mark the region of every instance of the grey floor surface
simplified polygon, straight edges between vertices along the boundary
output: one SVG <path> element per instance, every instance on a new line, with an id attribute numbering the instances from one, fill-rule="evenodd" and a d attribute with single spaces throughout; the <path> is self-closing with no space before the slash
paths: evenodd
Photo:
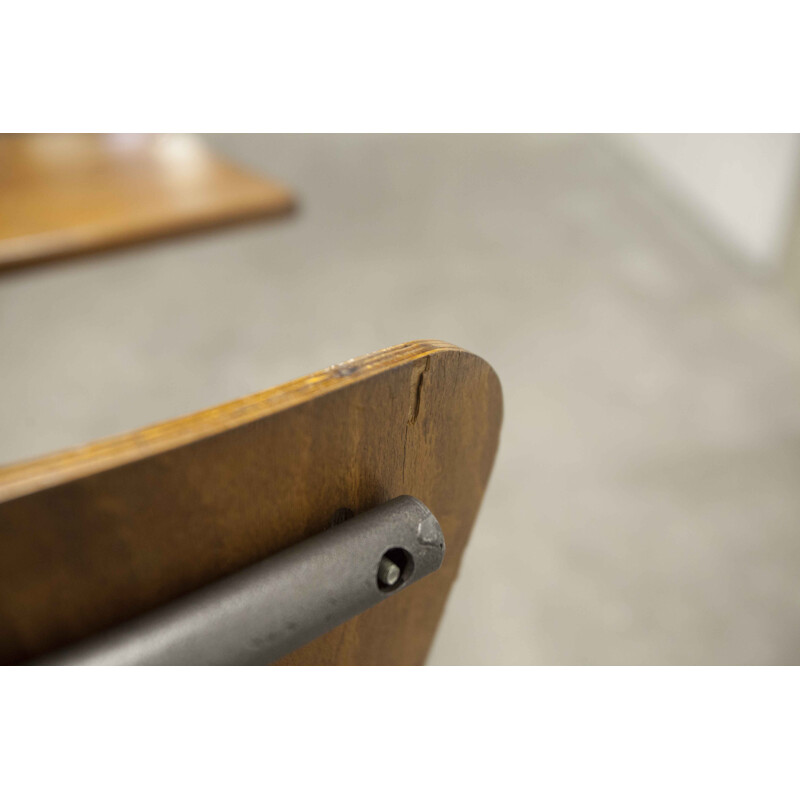
<path id="1" fill-rule="evenodd" d="M 274 385 L 356 355 L 415 338 L 442 338 L 474 351 L 494 364 L 504 387 L 505 423 L 496 467 L 474 535 L 432 652 L 432 664 L 787 663 L 800 661 L 800 310 L 776 286 L 754 283 L 702 226 L 602 138 L 346 136 L 210 136 L 216 147 L 244 164 L 282 179 L 297 190 L 303 206 L 293 219 L 216 231 L 0 276 L 0 463 L 26 458 L 193 411 Z"/>

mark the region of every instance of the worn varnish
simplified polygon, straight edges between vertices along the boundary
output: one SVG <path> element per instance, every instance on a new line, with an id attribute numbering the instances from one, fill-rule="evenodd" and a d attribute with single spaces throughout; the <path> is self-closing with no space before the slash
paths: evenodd
<path id="1" fill-rule="evenodd" d="M 0 268 L 40 261 L 253 217 L 268 216 L 288 211 L 293 204 L 290 192 L 278 184 L 246 172 L 213 155 L 198 137 L 179 134 L 27 134 L 0 136 Z"/>
<path id="2" fill-rule="evenodd" d="M 424 661 L 481 501 L 495 456 L 502 413 L 501 391 L 497 376 L 485 361 L 452 345 L 420 340 L 349 361 L 285 385 L 181 419 L 27 463 L 0 468 L 0 662 L 20 662 L 123 621 L 265 557 L 338 521 L 402 494 L 416 495 L 433 510 L 446 535 L 447 556 L 441 570 L 290 655 L 286 664 L 418 664 Z"/>

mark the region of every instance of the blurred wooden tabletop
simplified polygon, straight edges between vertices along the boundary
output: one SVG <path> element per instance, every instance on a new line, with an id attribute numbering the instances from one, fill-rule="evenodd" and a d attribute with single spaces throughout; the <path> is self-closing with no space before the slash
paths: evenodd
<path id="1" fill-rule="evenodd" d="M 292 195 L 284 186 L 247 172 L 215 156 L 198 137 L 181 134 L 24 134 L 0 136 L 0 269 L 80 253 L 254 217 L 265 217 L 287 212 L 293 205 Z"/>

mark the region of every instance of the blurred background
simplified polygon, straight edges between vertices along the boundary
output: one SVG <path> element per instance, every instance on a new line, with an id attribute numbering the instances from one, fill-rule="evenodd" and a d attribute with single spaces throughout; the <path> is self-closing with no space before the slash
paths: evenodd
<path id="1" fill-rule="evenodd" d="M 274 177 L 295 192 L 299 209 L 290 215 L 0 273 L 0 464 L 24 459 L 188 413 L 281 383 L 351 357 L 417 338 L 442 338 L 482 356 L 494 366 L 504 387 L 505 419 L 494 474 L 428 662 L 434 664 L 659 664 L 798 663 L 800 654 L 800 219 L 797 203 L 800 138 L 793 135 L 218 135 L 202 137 L 210 148 L 250 171 Z"/>

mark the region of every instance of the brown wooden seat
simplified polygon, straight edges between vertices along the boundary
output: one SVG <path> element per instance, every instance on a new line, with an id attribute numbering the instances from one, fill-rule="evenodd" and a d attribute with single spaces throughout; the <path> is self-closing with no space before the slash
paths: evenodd
<path id="1" fill-rule="evenodd" d="M 354 359 L 270 390 L 176 420 L 25 463 L 0 468 L 0 662 L 20 663 L 118 624 L 253 563 L 326 528 L 341 515 L 357 514 L 405 493 L 417 497 L 433 511 L 444 531 L 447 553 L 442 569 L 292 653 L 282 664 L 418 664 L 424 661 L 481 501 L 496 452 L 502 413 L 501 386 L 492 368 L 479 357 L 439 341 L 416 341 Z"/>

